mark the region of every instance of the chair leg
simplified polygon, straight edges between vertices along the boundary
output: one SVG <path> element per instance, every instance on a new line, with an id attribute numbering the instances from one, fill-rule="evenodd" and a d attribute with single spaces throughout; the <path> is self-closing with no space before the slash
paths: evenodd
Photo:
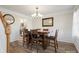
<path id="1" fill-rule="evenodd" d="M 56 46 L 58 50 L 58 43 L 56 39 Z"/>
<path id="2" fill-rule="evenodd" d="M 38 46 L 37 48 L 37 54 L 38 52 Z"/>
<path id="3" fill-rule="evenodd" d="M 55 53 L 57 53 L 56 42 L 55 40 L 54 43 Z"/>
<path id="4" fill-rule="evenodd" d="M 57 49 L 55 45 L 55 53 L 57 53 Z"/>
<path id="5" fill-rule="evenodd" d="M 50 45 L 50 40 L 48 40 L 48 45 Z"/>
<path id="6" fill-rule="evenodd" d="M 32 50 L 32 44 L 30 49 Z"/>
<path id="7" fill-rule="evenodd" d="M 58 48 L 58 42 L 57 44 L 57 50 Z"/>
<path id="8" fill-rule="evenodd" d="M 38 52 L 38 42 L 36 42 L 37 46 L 36 44 L 37 54 Z"/>
<path id="9" fill-rule="evenodd" d="M 24 48 L 24 43 L 25 43 L 23 40 L 23 46 Z"/>
<path id="10" fill-rule="evenodd" d="M 27 42 L 26 45 L 27 49 L 29 46 L 29 44 Z"/>

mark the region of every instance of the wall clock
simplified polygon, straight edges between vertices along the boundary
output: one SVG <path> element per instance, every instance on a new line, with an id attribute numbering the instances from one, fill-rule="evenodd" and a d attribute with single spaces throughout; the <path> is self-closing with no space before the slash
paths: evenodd
<path id="1" fill-rule="evenodd" d="M 4 15 L 3 16 L 3 17 L 6 23 L 9 25 L 13 24 L 15 22 L 15 18 L 10 14 L 6 14 Z"/>

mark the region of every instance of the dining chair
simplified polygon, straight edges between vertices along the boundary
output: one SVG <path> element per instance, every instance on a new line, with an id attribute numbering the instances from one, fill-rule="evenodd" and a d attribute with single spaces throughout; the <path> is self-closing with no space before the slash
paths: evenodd
<path id="1" fill-rule="evenodd" d="M 33 30 L 31 32 L 31 50 L 33 46 L 34 47 L 35 46 L 37 50 L 37 54 L 38 52 L 39 46 L 41 45 L 39 41 L 41 40 L 38 36 L 38 32 Z"/>
<path id="2" fill-rule="evenodd" d="M 23 34 L 23 47 L 25 44 L 28 48 L 29 40 L 29 34 L 28 29 L 24 29 Z"/>
<path id="3" fill-rule="evenodd" d="M 50 46 L 55 48 L 55 52 L 57 52 L 58 47 L 58 43 L 57 39 L 58 35 L 58 31 L 56 29 L 55 34 L 55 36 L 49 36 L 45 38 L 48 38 L 49 42 L 49 44 Z"/>

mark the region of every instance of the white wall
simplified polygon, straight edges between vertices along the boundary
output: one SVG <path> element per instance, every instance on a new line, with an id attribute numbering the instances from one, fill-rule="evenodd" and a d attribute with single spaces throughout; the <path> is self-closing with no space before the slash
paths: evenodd
<path id="1" fill-rule="evenodd" d="M 74 43 L 79 53 L 79 6 L 75 6 L 73 16 L 73 36 L 72 34 L 74 42 Z"/>
<path id="2" fill-rule="evenodd" d="M 72 37 L 72 26 L 73 16 L 73 12 L 71 11 L 66 11 L 57 13 L 52 14 L 54 13 L 43 16 L 45 17 L 54 17 L 54 27 L 58 28 L 59 29 L 59 33 L 58 40 L 61 41 L 68 42 L 72 43 L 73 42 Z M 42 20 L 40 19 L 37 19 L 33 20 L 33 28 L 50 28 L 48 27 L 42 27 Z"/>
<path id="3" fill-rule="evenodd" d="M 0 20 L 0 53 L 5 52 L 6 52 L 6 37 L 5 32 L 1 19 Z"/>

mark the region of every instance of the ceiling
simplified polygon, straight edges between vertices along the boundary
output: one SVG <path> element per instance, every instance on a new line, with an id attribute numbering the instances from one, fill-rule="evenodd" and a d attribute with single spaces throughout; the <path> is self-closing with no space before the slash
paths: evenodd
<path id="1" fill-rule="evenodd" d="M 0 7 L 8 9 L 13 11 L 27 15 L 30 15 L 34 13 L 35 12 L 35 8 L 38 7 L 39 7 L 39 12 L 42 14 L 47 14 L 59 12 L 66 11 L 71 11 L 72 10 L 74 6 L 72 5 L 0 5 Z"/>

